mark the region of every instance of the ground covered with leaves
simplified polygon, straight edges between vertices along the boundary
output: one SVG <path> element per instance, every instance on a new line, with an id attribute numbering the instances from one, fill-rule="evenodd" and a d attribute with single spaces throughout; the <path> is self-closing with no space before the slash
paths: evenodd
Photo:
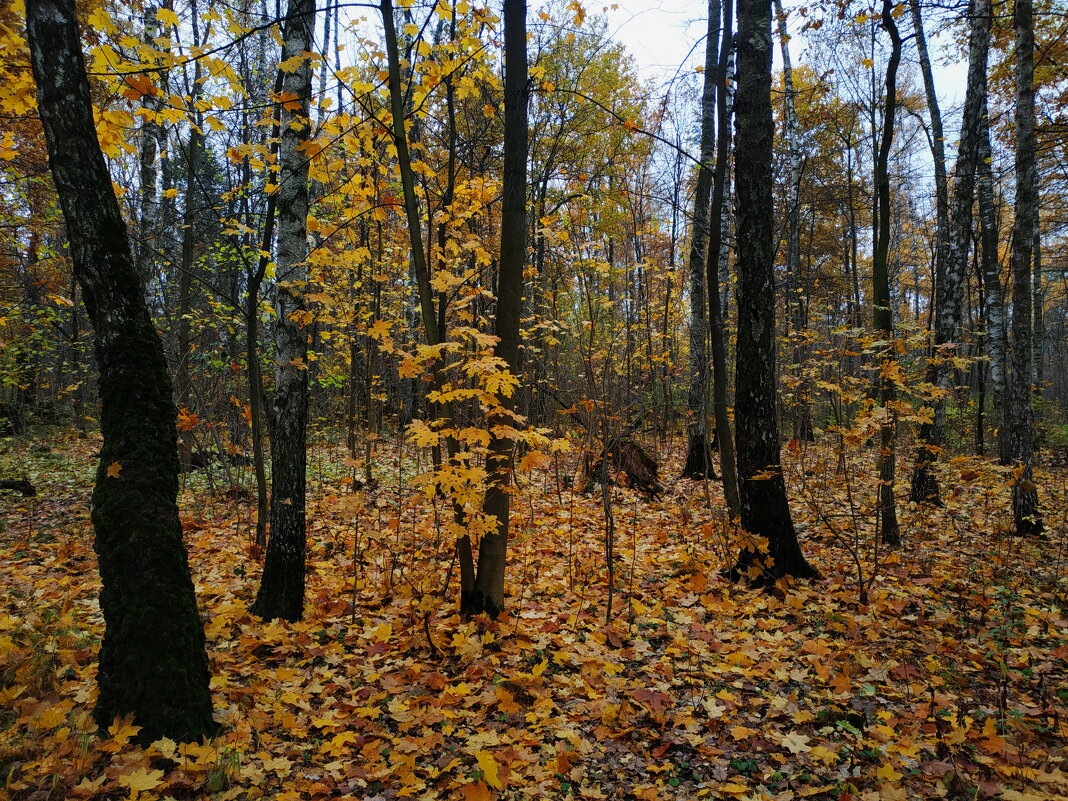
<path id="1" fill-rule="evenodd" d="M 45 443 L 10 439 L 0 447 L 0 475 L 29 477 L 38 487 L 36 499 L 0 494 L 0 799 L 328 799 L 715 798 L 758 799 L 1055 798 L 1067 793 L 1068 676 L 1065 470 L 1038 470 L 1040 492 L 1049 512 L 1046 540 L 1008 537 L 1008 476 L 985 462 L 959 458 L 943 466 L 944 509 L 901 508 L 904 545 L 891 553 L 874 538 L 873 479 L 868 459 L 842 456 L 831 442 L 788 452 L 789 481 L 803 548 L 824 579 L 760 592 L 720 578 L 739 542 L 724 522 L 718 484 L 667 479 L 664 498 L 648 503 L 623 486 L 612 489 L 614 608 L 606 625 L 605 497 L 566 480 L 577 458 L 564 459 L 521 481 L 510 554 L 509 611 L 497 621 L 458 619 L 445 507 L 408 488 L 419 466 L 411 455 L 381 446 L 374 462 L 377 489 L 351 493 L 351 466 L 325 452 L 313 460 L 308 607 L 301 624 L 264 623 L 248 614 L 261 567 L 249 540 L 252 512 L 243 492 L 211 492 L 191 476 L 182 497 L 183 520 L 207 635 L 220 736 L 209 743 L 134 745 L 135 725 L 119 720 L 104 737 L 91 724 L 96 651 L 102 630 L 88 507 L 95 441 L 57 436 Z M 664 477 L 677 476 L 680 466 L 664 450 Z"/>

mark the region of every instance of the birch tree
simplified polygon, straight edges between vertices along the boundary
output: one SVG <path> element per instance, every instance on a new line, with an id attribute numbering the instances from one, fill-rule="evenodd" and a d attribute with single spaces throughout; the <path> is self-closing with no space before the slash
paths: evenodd
<path id="1" fill-rule="evenodd" d="M 316 0 L 289 0 L 283 33 L 282 68 L 281 139 L 278 155 L 276 293 L 274 341 L 276 367 L 273 406 L 271 526 L 261 583 L 252 612 L 262 618 L 295 621 L 303 617 L 306 546 L 305 496 L 306 492 L 306 444 L 308 393 L 306 325 L 309 319 L 304 297 L 307 278 L 308 155 L 304 144 L 310 135 L 309 108 L 312 86 L 311 52 Z"/>

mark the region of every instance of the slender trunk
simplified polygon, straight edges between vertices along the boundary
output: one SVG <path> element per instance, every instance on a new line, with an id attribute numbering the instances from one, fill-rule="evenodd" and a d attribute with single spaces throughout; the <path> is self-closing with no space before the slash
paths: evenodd
<path id="1" fill-rule="evenodd" d="M 176 399 L 180 409 L 190 409 L 192 402 L 190 359 L 192 351 L 191 328 L 191 295 L 197 218 L 196 208 L 199 194 L 196 189 L 199 176 L 204 143 L 202 115 L 197 107 L 203 88 L 201 59 L 196 59 L 194 63 L 193 81 L 189 87 L 190 105 L 194 109 L 185 156 L 185 187 L 182 216 L 182 228 L 180 258 L 178 269 L 177 349 L 175 373 Z M 191 16 L 193 40 L 191 49 L 196 52 L 200 43 L 197 3 L 191 5 Z M 192 450 L 191 443 L 182 438 L 180 444 L 183 467 L 188 468 Z"/>
<path id="2" fill-rule="evenodd" d="M 946 170 L 945 141 L 944 128 L 936 91 L 933 74 L 920 8 L 919 0 L 910 0 L 910 9 L 915 32 L 917 52 L 924 84 L 925 96 L 931 125 L 931 147 L 934 170 L 936 197 L 936 215 L 935 276 L 939 275 L 946 258 L 949 233 L 949 188 Z"/>
<path id="3" fill-rule="evenodd" d="M 174 404 L 162 346 L 146 307 L 127 232 L 95 132 L 89 88 L 72 0 L 31 0 L 26 5 L 28 42 L 51 170 L 66 223 L 73 265 L 94 329 L 95 352 L 100 371 L 102 449 L 93 496 L 92 515 L 102 588 L 99 600 L 105 623 L 97 680 L 100 689 L 93 717 L 101 728 L 109 727 L 116 718 L 132 714 L 144 744 L 166 736 L 192 742 L 214 733 L 205 640 L 187 560 L 177 508 L 178 474 Z"/>
<path id="4" fill-rule="evenodd" d="M 683 477 L 692 478 L 714 477 L 708 438 L 708 319 L 706 262 L 711 254 L 709 249 L 710 206 L 716 138 L 715 125 L 718 47 L 722 0 L 709 0 L 708 7 L 704 80 L 701 111 L 700 160 L 694 197 L 688 265 L 690 284 L 690 347 L 689 364 L 690 384 L 688 398 L 688 445 Z"/>
<path id="5" fill-rule="evenodd" d="M 894 135 L 894 126 L 897 101 L 896 78 L 901 56 L 901 40 L 893 15 L 892 0 L 883 0 L 881 22 L 890 37 L 892 47 L 886 70 L 884 118 L 875 171 L 878 205 L 878 217 L 876 247 L 873 262 L 873 323 L 875 329 L 886 342 L 880 386 L 880 404 L 883 408 L 884 421 L 880 433 L 880 450 L 877 463 L 879 476 L 879 499 L 882 541 L 895 546 L 900 540 L 894 489 L 896 466 L 895 460 L 896 418 L 892 410 L 898 392 L 890 369 L 886 369 L 893 358 L 893 313 L 891 305 L 888 265 L 890 230 L 890 202 L 889 157 Z"/>
<path id="6" fill-rule="evenodd" d="M 1042 401 L 1044 378 L 1044 353 L 1045 331 L 1044 304 L 1044 292 L 1042 284 L 1042 257 L 1041 234 L 1038 218 L 1036 214 L 1034 229 L 1033 254 L 1033 353 L 1032 357 L 1034 380 L 1033 390 L 1036 401 Z"/>
<path id="7" fill-rule="evenodd" d="M 776 417 L 775 322 L 772 173 L 773 124 L 771 106 L 771 0 L 739 0 L 737 125 L 735 150 L 737 198 L 738 333 L 736 367 L 737 456 L 742 524 L 749 533 L 768 539 L 767 556 L 757 548 L 745 548 L 732 572 L 735 576 L 748 575 L 765 584 L 785 575 L 812 577 L 818 575 L 801 552 L 792 522 L 780 460 L 780 441 Z"/>
<path id="8" fill-rule="evenodd" d="M 444 330 L 444 319 L 439 322 L 423 242 L 421 223 L 405 123 L 404 94 L 401 81 L 399 53 L 391 0 L 381 0 L 380 9 L 383 19 L 388 68 L 393 141 L 396 148 L 404 200 L 404 206 L 409 235 L 410 253 L 426 342 L 432 346 L 441 343 Z M 465 534 L 457 539 L 456 544 L 461 583 L 461 606 L 464 607 L 475 591 L 476 577 L 472 546 L 469 535 Z M 437 409 L 431 406 L 431 413 L 448 420 L 452 417 L 450 404 L 443 404 Z M 450 457 L 457 451 L 455 439 L 448 438 L 447 445 Z M 458 522 L 462 522 L 462 510 L 456 506 L 454 513 Z M 441 382 L 435 367 L 435 385 Z"/>
<path id="9" fill-rule="evenodd" d="M 940 504 L 938 483 L 933 471 L 933 464 L 943 445 L 946 400 L 951 390 L 953 370 L 952 359 L 962 353 L 959 341 L 963 335 L 962 306 L 971 232 L 976 170 L 978 161 L 980 121 L 986 98 L 986 79 L 990 16 L 990 0 L 974 0 L 970 10 L 971 22 L 968 77 L 962 125 L 955 170 L 951 216 L 943 244 L 940 238 L 936 251 L 935 345 L 926 376 L 938 393 L 934 399 L 932 420 L 921 425 L 910 494 L 911 501 Z"/>
<path id="10" fill-rule="evenodd" d="M 706 264 L 707 298 L 709 305 L 709 331 L 712 356 L 713 407 L 725 499 L 730 517 L 735 520 L 743 514 L 739 489 L 738 464 L 728 405 L 727 344 L 720 293 L 720 272 L 726 262 L 727 254 L 723 245 L 725 216 L 724 212 L 730 153 L 730 116 L 728 102 L 727 82 L 733 44 L 733 0 L 724 0 L 717 79 L 719 90 L 716 95 L 717 113 L 717 126 L 716 162 L 711 209 L 711 226 Z"/>
<path id="11" fill-rule="evenodd" d="M 311 59 L 301 56 L 313 49 L 315 0 L 289 0 L 283 36 L 282 60 L 300 59 L 299 65 L 282 78 L 282 93 L 291 99 L 280 110 L 281 139 L 278 158 L 276 292 L 274 426 L 271 451 L 272 479 L 271 527 L 261 583 L 251 612 L 264 619 L 300 620 L 303 616 L 306 548 L 305 496 L 306 492 L 306 437 L 308 394 L 305 284 L 307 280 L 307 232 L 309 159 L 301 147 L 310 135 L 309 106 L 312 89 Z"/>
<path id="12" fill-rule="evenodd" d="M 512 375 L 520 377 L 520 320 L 522 307 L 523 273 L 526 260 L 526 176 L 528 103 L 529 95 L 526 40 L 526 0 L 504 0 L 504 147 L 501 251 L 498 275 L 495 355 L 503 359 Z M 479 549 L 476 597 L 480 610 L 494 615 L 503 610 L 507 542 L 509 530 L 509 505 L 508 484 L 511 478 L 513 443 L 510 439 L 498 436 L 491 441 L 487 458 L 489 478 L 483 509 L 487 515 L 497 518 L 497 530 L 483 535 Z M 511 397 L 503 396 L 498 399 L 502 410 L 499 422 L 505 423 L 513 404 Z"/>
<path id="13" fill-rule="evenodd" d="M 1040 535 L 1044 529 L 1033 473 L 1034 423 L 1032 405 L 1032 294 L 1031 290 L 1032 252 L 1038 217 L 1038 197 L 1034 101 L 1034 37 L 1032 0 L 1015 0 L 1016 83 L 1016 217 L 1011 246 L 1011 261 L 1013 278 L 1009 395 L 1010 451 L 1014 472 L 1012 499 L 1017 535 Z"/>
<path id="14" fill-rule="evenodd" d="M 253 464 L 257 487 L 257 510 L 255 544 L 263 549 L 267 543 L 268 500 L 264 448 L 263 398 L 264 392 L 259 358 L 259 292 L 263 275 L 258 273 L 250 277 L 244 313 L 245 320 L 247 375 L 248 373 L 250 422 L 253 454 Z M 268 222 L 273 230 L 273 212 L 268 217 Z M 269 234 L 265 236 L 269 244 L 271 238 Z"/>
<path id="15" fill-rule="evenodd" d="M 807 355 L 804 337 L 808 325 L 805 301 L 801 287 L 801 255 L 800 251 L 801 217 L 800 194 L 802 171 L 802 160 L 795 103 L 795 92 L 786 17 L 781 0 L 773 0 L 783 66 L 785 139 L 789 166 L 789 178 L 786 202 L 787 210 L 787 309 L 792 309 L 791 327 L 795 342 L 792 359 L 797 366 L 798 382 L 793 401 L 793 435 L 796 439 L 810 441 L 814 440 L 811 411 L 804 382 L 804 365 Z"/>
<path id="16" fill-rule="evenodd" d="M 153 117 L 146 117 L 141 127 L 139 163 L 141 191 L 140 223 L 138 227 L 139 242 L 135 250 L 135 268 L 144 287 L 148 288 L 154 269 L 154 250 L 160 245 L 155 239 L 159 226 L 158 172 L 156 163 L 160 133 L 158 124 Z M 158 34 L 157 6 L 146 3 L 142 17 L 143 25 L 143 40 L 147 46 L 154 47 L 154 41 Z M 147 93 L 141 97 L 142 107 L 151 112 L 158 111 L 158 100 L 153 94 Z"/>
<path id="17" fill-rule="evenodd" d="M 247 277 L 248 282 L 244 313 L 246 344 L 246 366 L 249 389 L 250 426 L 253 451 L 253 464 L 257 487 L 257 510 L 255 542 L 262 549 L 267 543 L 267 528 L 269 513 L 264 444 L 265 431 L 270 425 L 269 419 L 265 420 L 265 394 L 260 363 L 259 332 L 259 314 L 260 292 L 273 249 L 278 194 L 274 192 L 268 195 L 264 225 L 257 266 Z M 272 154 L 277 161 L 278 155 L 278 143 L 280 139 L 279 118 L 282 104 L 275 104 L 275 122 L 271 129 Z M 281 92 L 284 72 L 278 69 L 273 90 L 276 96 Z"/>
<path id="18" fill-rule="evenodd" d="M 998 431 L 997 437 L 999 460 L 1003 465 L 1009 464 L 1008 437 L 1009 424 L 1006 416 L 1006 328 L 1004 290 L 999 259 L 999 240 L 996 217 L 988 114 L 985 101 L 980 119 L 977 191 L 980 227 L 983 283 L 985 295 L 985 335 L 994 417 Z"/>

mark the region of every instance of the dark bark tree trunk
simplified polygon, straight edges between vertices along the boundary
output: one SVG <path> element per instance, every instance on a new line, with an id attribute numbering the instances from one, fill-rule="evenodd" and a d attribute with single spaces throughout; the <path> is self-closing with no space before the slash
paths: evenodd
<path id="1" fill-rule="evenodd" d="M 504 0 L 504 157 L 500 263 L 498 268 L 495 355 L 504 360 L 512 375 L 520 376 L 520 320 L 522 308 L 523 274 L 526 258 L 526 178 L 528 102 L 529 96 L 526 38 L 526 0 Z M 486 514 L 497 518 L 497 531 L 483 535 L 480 543 L 474 605 L 479 610 L 495 615 L 504 609 L 504 583 L 509 522 L 509 502 L 508 487 L 512 471 L 513 441 L 498 437 L 491 441 L 487 462 L 489 478 L 483 509 Z M 502 397 L 498 400 L 506 412 L 512 408 L 512 398 Z"/>
<path id="2" fill-rule="evenodd" d="M 719 63 L 717 70 L 717 127 L 716 159 L 711 206 L 709 243 L 706 264 L 707 298 L 709 306 L 709 332 L 712 360 L 713 408 L 725 500 L 732 520 L 742 515 L 739 487 L 737 460 L 728 406 L 727 338 L 725 330 L 720 281 L 721 272 L 726 268 L 729 252 L 724 243 L 727 219 L 726 208 L 729 169 L 731 110 L 728 104 L 730 96 L 727 84 L 733 44 L 733 0 L 724 0 Z"/>
<path id="3" fill-rule="evenodd" d="M 161 344 L 147 310 L 133 260 L 127 233 L 96 136 L 89 89 L 72 0 L 31 0 L 27 4 L 28 39 L 52 173 L 66 222 L 74 267 L 94 329 L 94 345 L 100 372 L 102 450 L 93 496 L 92 516 L 102 584 L 100 604 L 106 622 L 98 673 L 99 695 L 94 714 L 97 724 L 107 728 L 116 717 L 133 714 L 143 743 L 164 737 L 193 741 L 216 731 L 212 716 L 207 655 L 177 509 L 178 471 L 174 403 Z"/>
<path id="4" fill-rule="evenodd" d="M 739 3 L 737 124 L 735 149 L 737 212 L 738 330 L 736 384 L 737 454 L 742 525 L 748 532 L 768 539 L 768 557 L 753 549 L 744 550 L 732 572 L 736 575 L 748 574 L 764 584 L 784 575 L 811 577 L 818 575 L 802 554 L 792 522 L 780 460 L 780 442 L 776 414 L 775 327 L 772 174 L 773 123 L 771 105 L 771 0 L 743 0 Z"/>
<path id="5" fill-rule="evenodd" d="M 161 134 L 159 123 L 153 118 L 146 118 L 142 124 L 139 147 L 140 198 L 141 202 L 138 230 L 139 243 L 135 249 L 135 268 L 143 285 L 147 287 L 155 271 L 155 252 L 159 244 L 156 238 L 159 226 L 159 207 L 157 169 L 158 144 Z M 158 34 L 157 8 L 154 4 L 146 3 L 142 15 L 143 30 L 142 39 L 147 46 L 152 47 Z M 158 111 L 159 99 L 150 93 L 141 98 L 142 107 L 152 112 Z"/>
<path id="6" fill-rule="evenodd" d="M 1034 42 L 1033 9 L 1031 0 L 1015 0 L 1016 69 L 1016 217 L 1011 246 L 1012 281 L 1012 307 L 1009 398 L 1010 454 L 1015 473 L 1012 495 L 1013 511 L 1017 535 L 1041 535 L 1044 527 L 1033 477 L 1034 422 L 1031 403 L 1032 397 L 1032 251 L 1038 216 L 1038 197 L 1034 101 Z"/>
<path id="7" fill-rule="evenodd" d="M 703 92 L 702 97 L 699 166 L 694 197 L 688 265 L 690 284 L 689 378 L 690 382 L 688 397 L 688 446 L 682 476 L 688 478 L 714 477 L 708 438 L 709 364 L 708 359 L 708 306 L 706 300 L 706 261 L 709 256 L 709 239 L 710 207 L 715 149 L 715 117 L 719 31 L 721 24 L 721 0 L 709 0 Z"/>
<path id="8" fill-rule="evenodd" d="M 936 197 L 936 213 L 935 276 L 939 275 L 946 258 L 949 232 L 949 191 L 946 167 L 944 127 L 938 102 L 931 63 L 920 9 L 919 0 L 910 0 L 910 10 L 916 37 L 916 44 L 923 81 L 931 128 L 931 147 L 934 170 Z"/>
<path id="9" fill-rule="evenodd" d="M 243 312 L 245 325 L 246 368 L 249 391 L 249 417 L 253 455 L 253 465 L 257 488 L 257 516 L 254 542 L 260 549 L 266 546 L 269 515 L 268 491 L 265 464 L 264 438 L 270 421 L 266 419 L 265 396 L 260 359 L 259 329 L 260 325 L 260 292 L 273 249 L 278 193 L 268 194 L 259 256 L 255 269 L 246 267 L 247 290 Z M 279 120 L 282 105 L 277 103 L 274 110 L 275 118 L 270 135 L 272 156 L 277 160 L 280 135 Z M 284 72 L 278 69 L 274 86 L 275 96 L 281 92 Z"/>
<path id="10" fill-rule="evenodd" d="M 891 40 L 891 52 L 886 71 L 884 117 L 875 170 L 878 207 L 878 219 L 876 245 L 873 262 L 873 327 L 886 342 L 884 358 L 884 368 L 893 357 L 893 311 L 891 305 L 889 278 L 890 202 L 889 160 L 893 139 L 897 100 L 896 79 L 901 56 L 901 38 L 894 19 L 891 0 L 883 0 L 881 21 Z M 882 541 L 896 546 L 901 538 L 897 519 L 894 485 L 896 474 L 896 418 L 891 408 L 897 397 L 897 391 L 891 371 L 884 370 L 880 382 L 880 401 L 885 417 L 880 433 L 880 449 L 877 461 L 879 478 L 878 491 Z"/>
<path id="11" fill-rule="evenodd" d="M 804 366 L 808 349 L 805 344 L 804 333 L 808 326 L 806 302 L 801 287 L 801 253 L 800 248 L 801 226 L 801 211 L 800 194 L 802 171 L 802 160 L 795 103 L 795 92 L 786 16 L 781 0 L 773 0 L 783 66 L 785 139 L 788 160 L 789 178 L 786 202 L 787 220 L 786 253 L 787 281 L 787 297 L 786 306 L 791 318 L 790 324 L 796 339 L 793 351 L 793 359 L 797 366 L 798 383 L 792 410 L 794 439 L 814 441 L 811 410 L 804 382 Z"/>
<path id="12" fill-rule="evenodd" d="M 912 475 L 910 500 L 940 504 L 938 484 L 932 466 L 943 445 L 946 398 L 951 390 L 952 358 L 962 353 L 959 341 L 963 333 L 962 316 L 963 296 L 971 232 L 976 170 L 978 161 L 980 121 L 986 98 L 986 75 L 990 17 L 990 0 L 974 0 L 970 9 L 971 22 L 968 75 L 963 117 L 955 169 L 955 179 L 949 225 L 945 232 L 945 243 L 939 242 L 936 248 L 935 345 L 927 372 L 928 381 L 940 392 L 933 402 L 933 420 L 921 426 L 914 470 Z"/>
<path id="13" fill-rule="evenodd" d="M 263 574 L 252 612 L 263 619 L 299 620 L 303 617 L 306 545 L 305 495 L 306 489 L 306 439 L 308 396 L 306 312 L 304 294 L 307 272 L 308 156 L 298 148 L 310 136 L 309 105 L 312 88 L 311 59 L 304 57 L 297 68 L 284 74 L 281 85 L 284 95 L 295 99 L 282 104 L 280 120 L 279 172 L 277 195 L 277 282 L 276 289 L 274 426 L 272 434 L 272 481 L 271 524 Z M 313 51 L 315 0 L 290 0 L 284 27 L 282 61 Z"/>

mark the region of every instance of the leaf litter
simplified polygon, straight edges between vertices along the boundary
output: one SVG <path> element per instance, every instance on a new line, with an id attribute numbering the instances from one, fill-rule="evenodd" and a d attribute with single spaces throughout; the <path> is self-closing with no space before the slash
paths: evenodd
<path id="1" fill-rule="evenodd" d="M 88 510 L 93 442 L 69 438 L 45 447 L 5 445 L 0 465 L 32 470 L 38 498 L 0 497 L 3 603 L 0 620 L 0 799 L 393 799 L 658 798 L 819 799 L 995 798 L 1022 801 L 1064 797 L 1068 690 L 1064 519 L 1041 541 L 1006 536 L 1007 489 L 999 475 L 977 460 L 957 460 L 943 468 L 949 501 L 944 509 L 908 509 L 904 547 L 872 556 L 871 538 L 857 533 L 855 555 L 820 522 L 846 507 L 826 465 L 809 485 L 793 473 L 794 511 L 805 552 L 826 578 L 756 591 L 720 578 L 738 541 L 724 524 L 718 486 L 710 483 L 711 507 L 705 505 L 700 482 L 670 481 L 664 499 L 648 503 L 624 487 L 616 492 L 616 604 L 607 627 L 602 498 L 557 485 L 552 469 L 533 475 L 516 496 L 510 547 L 508 613 L 496 621 L 458 618 L 443 510 L 404 484 L 351 494 L 344 480 L 316 479 L 309 508 L 308 596 L 304 622 L 262 622 L 248 613 L 260 574 L 249 538 L 252 509 L 189 486 L 182 495 L 183 525 L 207 636 L 219 737 L 207 743 L 135 745 L 136 722 L 118 720 L 104 737 L 92 725 L 96 652 L 102 630 Z M 1038 472 L 1049 509 L 1068 509 L 1065 473 Z M 869 560 L 869 603 L 858 602 L 856 559 Z M 381 447 L 375 469 L 396 477 L 398 454 Z"/>

